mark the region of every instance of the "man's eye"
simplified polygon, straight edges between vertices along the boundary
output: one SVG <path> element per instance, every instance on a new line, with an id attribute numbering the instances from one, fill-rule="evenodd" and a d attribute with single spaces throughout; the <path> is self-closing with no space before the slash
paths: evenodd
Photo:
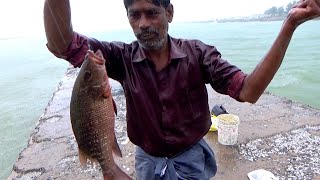
<path id="1" fill-rule="evenodd" d="M 85 71 L 84 78 L 84 79 L 88 81 L 88 79 L 89 81 L 92 75 L 90 71 Z"/>
<path id="2" fill-rule="evenodd" d="M 148 11 L 147 14 L 149 16 L 155 16 L 159 13 L 156 11 Z"/>
<path id="3" fill-rule="evenodd" d="M 129 18 L 133 19 L 137 19 L 141 16 L 140 15 L 139 13 L 130 13 L 129 16 Z"/>

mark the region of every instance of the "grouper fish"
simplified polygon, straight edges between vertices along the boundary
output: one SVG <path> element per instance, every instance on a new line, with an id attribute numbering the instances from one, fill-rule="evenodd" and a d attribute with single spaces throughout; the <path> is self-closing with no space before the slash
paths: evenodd
<path id="1" fill-rule="evenodd" d="M 120 169 L 115 162 L 113 157 L 113 153 L 118 156 L 122 157 L 122 154 L 116 139 L 114 128 L 116 111 L 116 105 L 112 97 L 111 90 L 105 65 L 105 61 L 101 51 L 99 50 L 95 53 L 89 50 L 82 65 L 74 85 L 71 98 L 70 107 L 70 114 L 72 127 L 78 146 L 80 163 L 85 166 L 89 160 L 92 162 L 98 162 L 101 167 L 104 179 L 130 179 L 129 176 Z"/>

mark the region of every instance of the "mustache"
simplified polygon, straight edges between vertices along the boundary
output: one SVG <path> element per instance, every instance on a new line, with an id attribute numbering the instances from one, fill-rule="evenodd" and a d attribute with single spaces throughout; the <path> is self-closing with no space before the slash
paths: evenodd
<path id="1" fill-rule="evenodd" d="M 159 31 L 155 29 L 151 28 L 147 29 L 140 30 L 136 32 L 134 32 L 134 33 L 136 37 L 140 37 L 144 35 L 150 34 L 154 34 L 159 35 Z"/>

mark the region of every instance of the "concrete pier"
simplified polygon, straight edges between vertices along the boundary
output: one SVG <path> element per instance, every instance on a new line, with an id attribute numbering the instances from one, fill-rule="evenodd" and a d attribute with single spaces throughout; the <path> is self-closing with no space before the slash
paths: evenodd
<path id="1" fill-rule="evenodd" d="M 208 132 L 205 138 L 215 153 L 219 171 L 213 179 L 248 179 L 247 174 L 252 171 L 259 169 L 268 170 L 281 179 L 320 179 L 320 110 L 312 107 L 295 102 L 282 97 L 275 96 L 269 93 L 265 93 L 256 104 L 240 103 L 227 96 L 217 94 L 208 86 L 210 108 L 217 104 L 222 104 L 230 113 L 238 115 L 240 119 L 238 144 L 231 146 L 225 146 L 217 143 L 217 132 Z M 78 71 L 70 67 L 63 79 L 62 79 L 30 137 L 28 145 L 20 154 L 8 179 L 21 179 L 25 180 L 34 179 L 84 179 L 102 179 L 102 174 L 99 166 L 81 167 L 79 163 L 77 145 L 71 128 L 69 112 L 69 106 L 72 88 Z M 115 131 L 124 158 L 116 158 L 116 163 L 135 180 L 134 161 L 134 146 L 128 139 L 126 132 L 126 125 L 125 116 L 126 108 L 124 95 L 121 86 L 113 80 L 112 85 L 112 92 L 118 108 Z"/>

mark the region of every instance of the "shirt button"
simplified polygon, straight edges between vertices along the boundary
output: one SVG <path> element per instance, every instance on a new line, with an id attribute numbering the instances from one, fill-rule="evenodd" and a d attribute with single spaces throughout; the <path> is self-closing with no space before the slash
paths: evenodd
<path id="1" fill-rule="evenodd" d="M 163 110 L 166 111 L 167 107 L 166 109 L 166 106 L 163 106 Z"/>

